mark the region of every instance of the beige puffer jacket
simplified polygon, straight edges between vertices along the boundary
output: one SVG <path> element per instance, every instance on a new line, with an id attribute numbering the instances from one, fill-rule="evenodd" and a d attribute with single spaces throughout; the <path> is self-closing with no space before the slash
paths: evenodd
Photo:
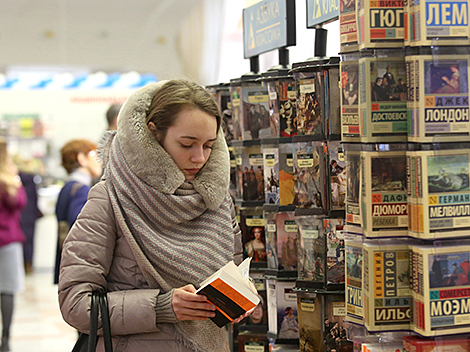
<path id="1" fill-rule="evenodd" d="M 61 265 L 59 287 L 59 303 L 64 320 L 79 331 L 87 332 L 89 328 L 89 315 L 91 292 L 96 289 L 102 288 L 107 290 L 113 339 L 114 352 L 158 352 L 191 351 L 179 343 L 174 332 L 173 323 L 177 322 L 171 306 L 172 291 L 161 295 L 159 289 L 150 289 L 121 230 L 117 228 L 113 210 L 108 195 L 105 181 L 101 181 L 91 189 L 88 198 L 91 202 L 87 202 L 65 241 Z M 233 210 L 234 238 L 234 262 L 239 263 L 242 258 L 242 248 L 240 231 Z M 100 339 L 97 351 L 104 351 L 102 339 Z"/>

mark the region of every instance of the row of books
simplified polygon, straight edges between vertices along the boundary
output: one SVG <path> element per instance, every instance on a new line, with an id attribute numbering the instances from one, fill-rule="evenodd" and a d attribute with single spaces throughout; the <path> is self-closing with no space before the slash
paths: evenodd
<path id="1" fill-rule="evenodd" d="M 348 174 L 346 208 L 346 223 L 348 232 L 361 233 L 370 238 L 408 236 L 424 239 L 440 239 L 452 237 L 464 237 L 469 235 L 470 225 L 470 188 L 469 184 L 470 156 L 470 143 L 444 143 L 435 145 L 421 144 L 392 144 L 370 145 L 357 144 L 347 146 L 345 152 Z"/>
<path id="2" fill-rule="evenodd" d="M 438 246 L 433 243 L 423 244 L 411 239 L 405 240 L 366 240 L 362 237 L 347 236 L 345 241 L 346 265 L 346 286 L 347 320 L 364 326 L 369 331 L 375 332 L 386 331 L 413 331 L 423 336 L 434 336 L 458 334 L 468 332 L 470 327 L 469 313 L 470 291 L 469 267 L 470 251 L 470 239 L 454 242 L 441 242 Z"/>
<path id="3" fill-rule="evenodd" d="M 425 1 L 413 0 L 409 1 L 395 0 L 369 0 L 359 1 L 351 0 L 340 3 L 340 39 L 342 52 L 355 51 L 372 48 L 386 48 L 410 46 L 453 45 L 470 45 L 468 14 L 469 14 L 469 0 L 451 0 Z"/>
<path id="4" fill-rule="evenodd" d="M 293 138 L 287 142 L 261 141 L 259 145 L 241 146 L 235 146 L 231 148 L 232 161 L 230 190 L 233 198 L 245 201 L 257 201 L 263 204 L 293 205 L 298 208 L 311 209 L 314 214 L 328 214 L 333 211 L 344 210 L 346 186 L 346 173 L 343 149 L 339 141 L 308 141 L 309 136 Z"/>
<path id="5" fill-rule="evenodd" d="M 405 142 L 426 143 L 459 142 L 470 138 L 469 107 L 469 77 L 468 72 L 470 47 L 434 47 L 436 48 L 396 49 L 382 49 L 344 54 L 341 64 L 341 79 L 342 97 L 341 104 L 342 142 L 380 143 L 387 142 Z"/>

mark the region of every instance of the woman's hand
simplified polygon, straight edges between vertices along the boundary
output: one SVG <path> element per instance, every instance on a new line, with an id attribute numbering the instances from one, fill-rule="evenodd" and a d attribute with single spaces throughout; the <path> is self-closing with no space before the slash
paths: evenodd
<path id="1" fill-rule="evenodd" d="M 215 305 L 209 302 L 205 296 L 196 294 L 196 290 L 193 285 L 190 284 L 174 290 L 172 301 L 173 310 L 177 319 L 181 321 L 186 320 L 205 320 L 216 315 L 214 311 L 216 309 Z"/>
<path id="2" fill-rule="evenodd" d="M 257 306 L 255 306 L 244 314 L 239 317 L 238 318 L 233 320 L 232 323 L 238 323 L 244 319 L 252 314 L 256 307 Z"/>

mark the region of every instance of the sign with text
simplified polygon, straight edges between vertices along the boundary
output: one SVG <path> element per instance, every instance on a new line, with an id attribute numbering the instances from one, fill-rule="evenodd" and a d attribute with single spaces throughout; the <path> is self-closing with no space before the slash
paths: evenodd
<path id="1" fill-rule="evenodd" d="M 317 25 L 326 23 L 330 22 L 339 18 L 339 0 L 307 0 L 307 28 L 311 28 Z"/>
<path id="2" fill-rule="evenodd" d="M 269 51 L 289 46 L 296 45 L 295 3 L 295 0 L 264 0 L 243 10 L 243 24 L 244 46 L 244 58 L 250 58 Z"/>

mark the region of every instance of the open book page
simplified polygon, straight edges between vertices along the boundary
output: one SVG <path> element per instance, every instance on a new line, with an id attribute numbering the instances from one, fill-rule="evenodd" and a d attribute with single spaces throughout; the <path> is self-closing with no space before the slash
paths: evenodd
<path id="1" fill-rule="evenodd" d="M 249 280 L 249 271 L 251 260 L 251 258 L 247 258 L 237 267 L 232 260 L 216 272 L 210 276 L 200 284 L 200 288 L 204 287 L 212 281 L 217 277 L 221 277 L 222 271 L 224 274 L 224 278 L 227 274 L 234 280 L 241 284 L 243 284 L 251 290 L 251 286 Z"/>

